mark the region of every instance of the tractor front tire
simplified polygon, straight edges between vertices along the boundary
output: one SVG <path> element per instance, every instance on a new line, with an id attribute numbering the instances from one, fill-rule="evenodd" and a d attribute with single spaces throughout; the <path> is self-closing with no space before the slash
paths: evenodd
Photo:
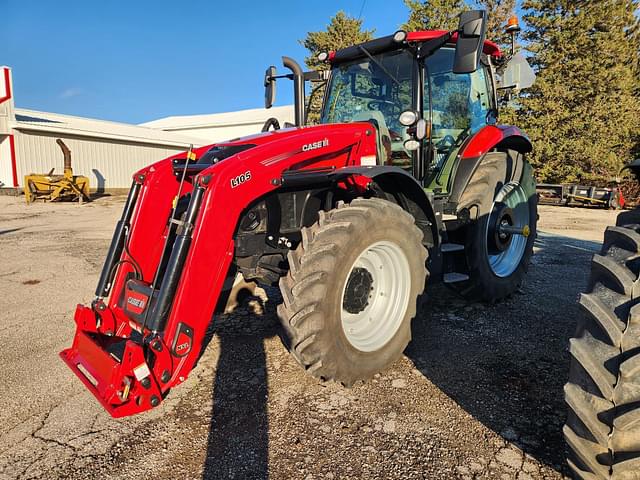
<path id="1" fill-rule="evenodd" d="M 570 341 L 571 363 L 569 380 L 564 389 L 568 412 L 567 420 L 563 430 L 569 449 L 568 463 L 577 478 L 594 480 L 613 479 L 640 479 L 640 305 L 638 299 L 640 284 L 640 224 L 606 228 L 602 254 L 595 255 L 592 261 L 590 287 L 587 293 L 582 294 L 579 301 L 586 314 L 578 320 L 576 335 Z"/>
<path id="2" fill-rule="evenodd" d="M 475 171 L 459 202 L 458 211 L 466 210 L 471 219 L 469 224 L 463 229 L 466 263 L 469 279 L 465 282 L 453 283 L 453 287 L 468 300 L 495 302 L 510 295 L 519 288 L 526 274 L 536 235 L 537 213 L 537 199 L 531 165 L 526 162 L 522 154 L 512 151 L 488 153 Z M 500 223 L 510 226 L 520 227 L 525 235 L 508 235 L 502 240 L 496 229 Z"/>
<path id="3" fill-rule="evenodd" d="M 304 369 L 316 378 L 335 381 L 349 387 L 358 381 L 367 379 L 395 362 L 401 355 L 411 338 L 411 320 L 415 316 L 419 294 L 423 292 L 427 275 L 426 263 L 427 251 L 422 243 L 423 234 L 416 226 L 412 216 L 394 203 L 376 198 L 354 200 L 348 205 L 341 203 L 334 210 L 319 212 L 319 219 L 312 227 L 302 229 L 302 241 L 288 256 L 290 271 L 279 281 L 283 302 L 277 309 L 283 328 L 283 341 L 293 356 Z"/>

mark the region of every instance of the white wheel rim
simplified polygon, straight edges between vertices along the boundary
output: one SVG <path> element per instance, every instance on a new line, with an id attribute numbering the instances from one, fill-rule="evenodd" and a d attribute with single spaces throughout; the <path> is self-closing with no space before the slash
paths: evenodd
<path id="1" fill-rule="evenodd" d="M 497 254 L 492 254 L 487 251 L 487 255 L 490 267 L 495 275 L 502 278 L 507 277 L 514 273 L 520 264 L 526 250 L 528 238 L 523 235 L 513 235 L 508 247 L 503 251 Z M 496 196 L 492 207 L 492 211 L 496 208 L 496 204 L 500 202 L 510 208 L 513 213 L 513 226 L 521 229 L 530 225 L 529 205 L 527 197 L 521 185 L 515 182 L 511 182 L 504 185 Z M 489 224 L 487 224 L 487 243 L 489 235 Z"/>
<path id="2" fill-rule="evenodd" d="M 345 279 L 341 299 L 341 324 L 346 338 L 353 347 L 364 352 L 376 351 L 385 345 L 394 337 L 401 325 L 407 310 L 411 287 L 411 279 L 409 263 L 406 256 L 399 246 L 389 241 L 381 241 L 370 245 L 355 261 Z M 353 273 L 368 280 L 356 287 L 348 285 Z M 352 301 L 354 297 L 362 301 L 364 290 L 369 290 L 366 306 L 362 307 L 361 303 L 354 308 Z M 349 303 L 345 307 L 345 296 Z M 367 274 L 361 270 L 366 270 Z"/>

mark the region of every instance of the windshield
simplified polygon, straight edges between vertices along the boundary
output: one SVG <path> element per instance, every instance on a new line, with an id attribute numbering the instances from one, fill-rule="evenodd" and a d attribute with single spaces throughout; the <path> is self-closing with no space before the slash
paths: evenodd
<path id="1" fill-rule="evenodd" d="M 372 59 L 366 56 L 334 67 L 321 121 L 323 123 L 333 123 L 367 121 L 374 124 L 378 132 L 380 163 L 407 166 L 411 166 L 411 154 L 404 149 L 404 141 L 409 137 L 404 126 L 399 123 L 399 115 L 404 111 L 412 108 L 414 78 L 413 58 L 408 51 L 400 50 L 374 55 Z"/>

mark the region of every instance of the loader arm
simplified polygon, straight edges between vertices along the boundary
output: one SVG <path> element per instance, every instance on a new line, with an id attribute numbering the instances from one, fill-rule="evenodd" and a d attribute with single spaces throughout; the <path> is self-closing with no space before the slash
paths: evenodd
<path id="1" fill-rule="evenodd" d="M 212 318 L 231 264 L 234 260 L 234 237 L 239 219 L 246 207 L 270 192 L 295 185 L 296 178 L 303 178 L 306 184 L 320 172 L 334 173 L 341 168 L 360 165 L 362 158 L 375 158 L 376 148 L 371 124 L 353 123 L 283 130 L 245 138 L 232 143 L 196 150 L 197 162 L 187 165 L 176 156 L 157 163 L 136 173 L 132 190 L 115 234 L 92 306 L 78 305 L 75 315 L 77 330 L 72 347 L 61 352 L 61 357 L 114 418 L 134 414 L 156 407 L 172 388 L 185 380 L 199 358 L 205 332 Z M 238 152 L 221 161 L 206 153 L 235 147 Z M 180 199 L 176 199 L 180 178 L 186 167 L 187 171 Z M 174 203 L 180 220 L 169 221 Z M 352 174 L 331 177 L 341 182 Z M 362 182 L 354 182 L 355 188 L 362 188 Z"/>

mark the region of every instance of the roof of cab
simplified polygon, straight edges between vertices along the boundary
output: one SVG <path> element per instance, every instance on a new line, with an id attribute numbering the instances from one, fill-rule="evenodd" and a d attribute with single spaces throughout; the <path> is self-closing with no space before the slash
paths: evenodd
<path id="1" fill-rule="evenodd" d="M 423 31 L 407 32 L 407 41 L 425 41 L 434 39 L 443 36 L 449 32 L 445 30 L 431 30 L 427 31 Z M 483 48 L 483 52 L 487 55 L 494 56 L 502 56 L 499 46 L 495 43 L 489 40 L 485 40 Z M 452 35 L 451 42 L 456 43 L 458 36 L 457 32 Z"/>
<path id="2" fill-rule="evenodd" d="M 357 58 L 363 56 L 362 47 L 364 47 L 369 54 L 374 54 L 393 49 L 398 48 L 398 44 L 394 39 L 394 35 L 390 35 L 375 39 L 356 45 L 351 46 L 335 51 L 329 53 L 328 60 L 331 62 L 341 62 Z M 436 39 L 450 33 L 445 30 L 430 30 L 428 31 L 422 31 L 408 32 L 406 39 L 409 42 L 423 42 Z M 503 56 L 497 44 L 489 40 L 485 40 L 483 48 L 483 52 L 487 55 L 498 57 Z M 457 43 L 458 34 L 455 31 L 447 43 Z"/>

